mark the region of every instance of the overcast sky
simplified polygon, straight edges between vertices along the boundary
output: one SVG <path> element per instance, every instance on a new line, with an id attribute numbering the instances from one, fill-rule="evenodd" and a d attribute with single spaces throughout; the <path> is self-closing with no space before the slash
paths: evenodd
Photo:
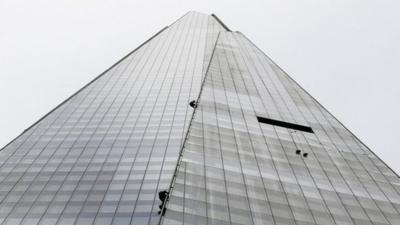
<path id="1" fill-rule="evenodd" d="M 0 147 L 4 145 L 58 104 L 152 35 L 190 10 L 216 14 L 231 30 L 239 30 L 247 36 L 307 90 L 390 166 L 400 174 L 400 149 L 397 144 L 400 139 L 400 6 L 399 0 L 306 0 L 218 1 L 214 0 L 146 1 L 120 0 L 116 1 L 94 0 L 38 0 L 32 1 L 10 0 L 0 0 Z"/>

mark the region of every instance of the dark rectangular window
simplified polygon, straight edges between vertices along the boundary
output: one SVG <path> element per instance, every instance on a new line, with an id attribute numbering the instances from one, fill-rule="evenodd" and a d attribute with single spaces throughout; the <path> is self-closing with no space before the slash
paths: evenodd
<path id="1" fill-rule="evenodd" d="M 282 121 L 276 120 L 271 119 L 257 116 L 257 118 L 258 122 L 263 123 L 269 124 L 271 125 L 283 127 L 296 130 L 312 133 L 314 133 L 311 127 L 301 125 L 297 124 L 290 123 Z"/>

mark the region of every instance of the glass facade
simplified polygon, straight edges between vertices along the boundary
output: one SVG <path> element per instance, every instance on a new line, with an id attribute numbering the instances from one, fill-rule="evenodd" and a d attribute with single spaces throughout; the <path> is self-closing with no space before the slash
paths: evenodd
<path id="1" fill-rule="evenodd" d="M 158 33 L 25 131 L 0 151 L 0 225 L 25 224 L 62 225 L 83 224 L 107 225 L 182 224 L 228 224 L 232 225 L 273 224 L 400 224 L 400 179 L 395 173 L 243 35 L 238 32 L 232 32 L 215 17 L 191 11 Z M 259 122 L 258 117 L 296 127 L 311 127 L 313 133 Z M 165 215 L 159 213 L 159 192 L 168 190 L 169 194 L 165 206 Z M 193 100 L 198 100 L 193 108 L 188 104 Z"/>
<path id="2" fill-rule="evenodd" d="M 159 224 L 158 208 L 158 192 L 169 187 L 193 110 L 188 104 L 191 99 L 197 98 L 201 84 L 218 32 L 224 28 L 210 16 L 194 12 L 190 12 L 144 44 L 50 113 L 3 149 L 0 153 L 0 223 L 5 225 L 22 224 L 61 224 L 102 224 Z"/>
<path id="3" fill-rule="evenodd" d="M 220 225 L 311 224 L 363 224 L 400 224 L 400 209 L 399 180 L 398 176 L 286 74 L 239 32 L 222 31 L 219 35 L 187 138 L 185 142 L 179 167 L 171 189 L 171 193 L 162 224 L 167 225 L 216 224 Z M 274 121 L 280 121 L 312 128 L 312 133 L 259 122 L 257 117 L 269 118 Z"/>

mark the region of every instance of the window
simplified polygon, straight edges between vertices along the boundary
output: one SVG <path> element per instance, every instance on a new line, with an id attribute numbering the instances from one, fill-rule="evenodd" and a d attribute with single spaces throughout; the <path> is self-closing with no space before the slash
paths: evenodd
<path id="1" fill-rule="evenodd" d="M 290 123 L 282 121 L 276 120 L 271 119 L 257 116 L 257 118 L 258 122 L 272 125 L 276 126 L 285 127 L 285 128 L 297 130 L 312 133 L 314 133 L 311 127 L 301 125 L 297 124 Z"/>

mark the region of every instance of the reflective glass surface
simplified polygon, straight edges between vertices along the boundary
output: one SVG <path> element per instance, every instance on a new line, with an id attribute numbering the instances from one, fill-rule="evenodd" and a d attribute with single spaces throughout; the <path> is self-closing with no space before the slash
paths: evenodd
<path id="1" fill-rule="evenodd" d="M 400 179 L 394 172 L 240 32 L 230 32 L 215 17 L 195 12 L 190 12 L 163 30 L 60 105 L 0 151 L 0 225 L 45 225 L 60 224 L 131 225 L 162 224 L 166 225 L 217 224 L 243 225 L 262 224 L 319 224 L 323 225 L 356 224 L 400 224 Z M 159 216 L 159 191 L 170 190 L 165 216 Z M 190 107 L 189 103 L 199 97 L 198 102 Z M 261 124 L 257 118 L 265 118 Z"/>
<path id="2" fill-rule="evenodd" d="M 399 178 L 363 144 L 274 63 L 239 32 L 224 32 L 220 33 L 194 116 L 184 146 L 181 160 L 162 224 L 167 225 L 216 224 L 221 225 L 310 224 L 400 224 L 400 212 Z M 309 127 L 316 133 L 302 131 L 258 122 L 257 116 Z"/>
<path id="3" fill-rule="evenodd" d="M 38 224 L 48 225 L 53 224 L 102 224 L 158 224 L 158 191 L 168 189 L 177 162 L 178 156 L 193 110 L 187 105 L 191 99 L 197 98 L 203 77 L 218 31 L 224 29 L 213 17 L 195 12 L 190 12 L 138 49 L 30 128 L 0 152 L 0 224 L 6 225 L 21 224 L 33 225 Z"/>

